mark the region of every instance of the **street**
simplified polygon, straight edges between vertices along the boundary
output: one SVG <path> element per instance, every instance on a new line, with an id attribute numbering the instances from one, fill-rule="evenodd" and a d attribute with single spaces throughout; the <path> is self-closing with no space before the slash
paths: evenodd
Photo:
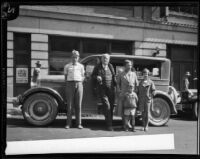
<path id="1" fill-rule="evenodd" d="M 141 125 L 140 121 L 136 121 L 136 132 L 126 132 L 121 129 L 121 120 L 118 118 L 114 118 L 113 124 L 114 126 L 114 131 L 110 132 L 105 130 L 104 122 L 103 117 L 95 118 L 83 118 L 82 122 L 84 127 L 85 128 L 81 130 L 76 128 L 67 129 L 69 130 L 64 129 L 65 124 L 66 120 L 65 121 L 65 116 L 58 116 L 56 120 L 50 125 L 45 127 L 37 127 L 29 125 L 23 118 L 22 116 L 11 116 L 7 118 L 7 141 L 26 141 L 39 140 L 62 139 L 85 138 L 101 137 L 126 136 L 146 135 L 159 134 L 174 134 L 174 139 L 175 149 L 173 150 L 144 151 L 140 151 L 140 153 L 158 153 L 163 154 L 161 153 L 168 154 L 197 154 L 197 121 L 193 121 L 186 115 L 180 118 L 176 116 L 172 117 L 169 121 L 166 126 L 158 127 L 154 127 L 150 126 L 148 132 L 141 131 Z M 73 124 L 76 122 L 73 120 Z"/>

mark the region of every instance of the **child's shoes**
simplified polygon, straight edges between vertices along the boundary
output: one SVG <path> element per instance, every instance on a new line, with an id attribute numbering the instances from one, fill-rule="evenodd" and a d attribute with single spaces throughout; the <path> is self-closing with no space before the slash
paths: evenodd
<path id="1" fill-rule="evenodd" d="M 144 128 L 144 131 L 147 132 L 148 131 L 148 127 Z"/>
<path id="2" fill-rule="evenodd" d="M 127 126 L 125 126 L 123 127 L 124 131 L 128 132 L 128 130 L 129 130 Z"/>
<path id="3" fill-rule="evenodd" d="M 132 128 L 132 132 L 136 132 L 135 129 L 134 125 Z"/>

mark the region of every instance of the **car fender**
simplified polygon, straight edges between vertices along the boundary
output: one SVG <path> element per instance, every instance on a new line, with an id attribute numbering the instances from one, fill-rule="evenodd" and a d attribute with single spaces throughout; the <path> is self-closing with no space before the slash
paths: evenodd
<path id="1" fill-rule="evenodd" d="M 65 102 L 64 100 L 59 93 L 55 90 L 51 88 L 47 87 L 34 87 L 36 88 L 31 88 L 26 91 L 21 95 L 20 100 L 20 104 L 23 105 L 23 104 L 27 98 L 31 95 L 35 93 L 40 93 L 38 92 L 42 93 L 41 92 L 49 94 L 53 96 L 57 101 L 59 105 L 59 108 L 66 108 L 64 107 L 66 103 Z"/>
<path id="2" fill-rule="evenodd" d="M 154 98 L 157 97 L 159 97 L 165 99 L 169 104 L 171 112 L 171 114 L 177 114 L 177 111 L 175 105 L 169 95 L 165 92 L 158 90 L 156 90 L 155 93 Z"/>

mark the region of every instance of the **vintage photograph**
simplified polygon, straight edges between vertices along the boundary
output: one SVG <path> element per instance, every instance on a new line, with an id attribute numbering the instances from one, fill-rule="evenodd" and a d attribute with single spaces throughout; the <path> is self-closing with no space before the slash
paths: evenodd
<path id="1" fill-rule="evenodd" d="M 7 21 L 7 87 L 6 144 L 5 154 L 10 156 L 14 155 L 33 154 L 70 153 L 119 153 L 142 154 L 168 154 L 195 155 L 199 154 L 198 131 L 199 101 L 198 95 L 199 75 L 198 28 L 199 3 L 195 3 L 175 5 L 136 5 L 132 3 L 128 5 L 69 5 L 65 4 L 45 5 L 17 5 L 18 9 L 6 2 L 2 5 L 4 13 L 1 18 L 7 18 L 17 10 L 19 14 L 14 18 Z"/>

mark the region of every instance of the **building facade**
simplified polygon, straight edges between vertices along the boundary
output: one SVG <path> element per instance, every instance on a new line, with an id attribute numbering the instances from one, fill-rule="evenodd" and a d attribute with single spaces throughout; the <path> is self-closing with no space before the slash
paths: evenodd
<path id="1" fill-rule="evenodd" d="M 177 90 L 181 89 L 183 74 L 189 70 L 193 78 L 197 77 L 199 61 L 199 53 L 197 52 L 198 24 L 197 8 L 187 7 L 189 8 L 179 7 L 161 7 L 107 6 L 20 6 L 19 18 L 8 22 L 7 37 L 7 96 L 12 97 L 16 96 L 29 88 L 33 70 L 38 59 L 42 63 L 41 72 L 41 76 L 63 74 L 63 68 L 65 64 L 69 62 L 70 54 L 73 49 L 79 50 L 81 58 L 89 55 L 102 53 L 119 54 L 128 54 L 138 56 L 152 56 L 158 50 L 157 56 L 170 58 L 172 62 L 171 75 L 171 83 Z M 191 88 L 196 88 L 196 82 L 191 79 Z"/>

